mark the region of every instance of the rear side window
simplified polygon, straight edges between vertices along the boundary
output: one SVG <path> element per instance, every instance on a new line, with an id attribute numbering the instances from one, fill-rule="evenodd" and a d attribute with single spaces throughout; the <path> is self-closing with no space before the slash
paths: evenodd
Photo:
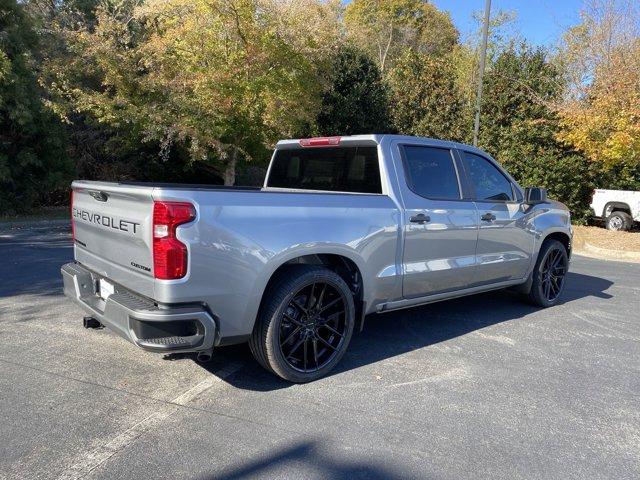
<path id="1" fill-rule="evenodd" d="M 365 193 L 382 193 L 377 151 L 376 146 L 359 146 L 357 147 L 332 147 L 289 149 L 277 150 L 271 168 L 267 185 L 270 187 Z"/>
<path id="2" fill-rule="evenodd" d="M 479 200 L 485 200 L 508 201 L 513 200 L 513 192 L 511 183 L 490 161 L 478 155 L 468 152 L 464 152 L 465 167 L 475 192 L 475 198 Z"/>
<path id="3" fill-rule="evenodd" d="M 404 150 L 404 157 L 405 169 L 409 186 L 414 193 L 427 198 L 438 199 L 461 199 L 457 174 L 450 149 L 405 145 Z"/>

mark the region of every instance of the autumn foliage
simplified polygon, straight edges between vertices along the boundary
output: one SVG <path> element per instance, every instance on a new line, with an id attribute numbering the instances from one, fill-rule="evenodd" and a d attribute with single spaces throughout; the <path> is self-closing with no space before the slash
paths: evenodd
<path id="1" fill-rule="evenodd" d="M 0 0 L 0 213 L 27 210 L 38 203 L 64 202 L 70 178 L 223 183 L 258 183 L 276 139 L 314 135 L 393 132 L 471 142 L 478 63 L 478 35 L 460 36 L 449 15 L 427 0 L 61 0 Z M 588 217 L 588 201 L 593 187 L 640 188 L 640 43 L 638 6 L 630 0 L 585 0 L 580 23 L 567 30 L 554 52 L 524 43 L 510 28 L 513 14 L 495 11 L 491 23 L 479 145 L 506 165 L 523 185 L 547 186 L 553 196 L 568 204 L 577 220 Z"/>

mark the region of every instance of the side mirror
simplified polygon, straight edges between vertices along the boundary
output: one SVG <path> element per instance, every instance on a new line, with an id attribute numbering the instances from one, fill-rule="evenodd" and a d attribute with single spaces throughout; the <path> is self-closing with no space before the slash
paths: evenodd
<path id="1" fill-rule="evenodd" d="M 529 187 L 525 189 L 524 199 L 524 203 L 530 205 L 535 205 L 547 202 L 547 191 L 545 188 L 535 187 Z"/>

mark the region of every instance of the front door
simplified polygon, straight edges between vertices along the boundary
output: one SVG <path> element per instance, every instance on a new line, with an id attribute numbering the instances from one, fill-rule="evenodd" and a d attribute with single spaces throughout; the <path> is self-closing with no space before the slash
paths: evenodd
<path id="1" fill-rule="evenodd" d="M 531 261 L 534 244 L 534 232 L 530 224 L 530 219 L 525 213 L 517 189 L 495 164 L 487 158 L 474 153 L 463 151 L 462 154 L 464 165 L 478 212 L 479 220 L 479 231 L 476 255 L 477 266 L 473 280 L 474 286 L 523 278 L 526 274 Z"/>
<path id="2" fill-rule="evenodd" d="M 405 206 L 405 232 L 403 266 L 403 298 L 412 298 L 466 288 L 472 282 L 478 229 L 478 216 L 474 202 L 464 198 L 458 173 L 459 165 L 450 149 L 417 145 L 399 145 L 408 190 L 402 192 Z"/>

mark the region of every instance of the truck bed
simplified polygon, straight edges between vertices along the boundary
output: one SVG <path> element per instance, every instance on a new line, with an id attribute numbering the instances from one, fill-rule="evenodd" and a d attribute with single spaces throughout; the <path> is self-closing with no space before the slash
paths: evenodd
<path id="1" fill-rule="evenodd" d="M 392 290 L 401 286 L 394 272 L 399 243 L 399 207 L 389 196 L 380 194 L 321 192 L 252 188 L 228 188 L 217 186 L 124 182 L 118 183 L 79 181 L 73 183 L 75 222 L 75 259 L 94 272 L 161 305 L 206 303 L 214 316 L 235 319 L 221 323 L 221 335 L 226 336 L 244 335 L 250 330 L 264 285 L 277 266 L 308 251 L 310 245 L 321 246 L 326 253 L 352 257 L 360 262 L 364 275 L 377 281 L 372 291 L 393 296 Z M 189 265 L 186 276 L 178 280 L 162 280 L 154 278 L 152 252 L 152 226 L 153 206 L 156 201 L 188 202 L 195 206 L 197 215 L 194 221 L 178 227 L 178 239 L 188 247 Z M 111 226 L 122 221 L 137 223 L 136 231 L 125 231 Z M 90 221 L 96 213 L 110 219 L 107 226 Z M 101 192 L 109 197 L 104 203 L 91 197 Z M 77 212 L 86 212 L 84 220 Z"/>

